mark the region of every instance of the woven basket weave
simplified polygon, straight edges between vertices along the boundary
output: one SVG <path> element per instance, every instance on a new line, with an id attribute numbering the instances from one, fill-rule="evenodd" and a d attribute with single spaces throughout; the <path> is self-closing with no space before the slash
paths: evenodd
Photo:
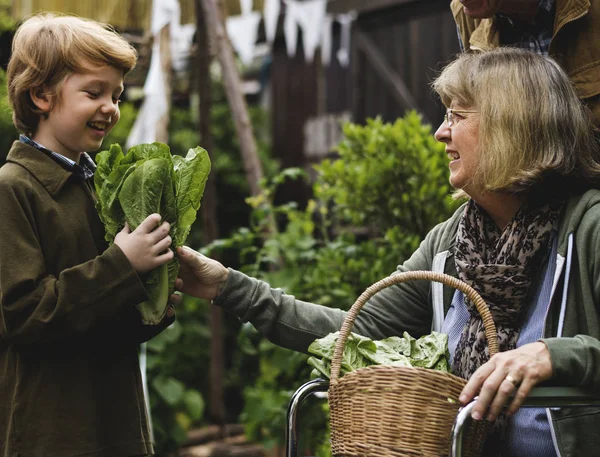
<path id="1" fill-rule="evenodd" d="M 413 271 L 394 274 L 370 286 L 357 300 L 349 311 L 341 328 L 332 361 L 329 395 L 332 453 L 339 457 L 439 457 L 448 455 L 453 422 L 460 407 L 458 396 L 467 381 L 449 373 L 420 368 L 385 366 L 373 366 L 359 369 L 339 377 L 344 346 L 358 314 L 366 302 L 376 293 L 389 286 L 412 280 L 426 280 L 440 282 L 463 292 L 475 305 L 483 320 L 490 356 L 498 352 L 497 333 L 491 314 L 485 302 L 475 290 L 465 283 L 448 275 L 427 271 Z M 483 422 L 472 423 L 471 430 L 467 430 L 462 452 L 465 457 L 479 456 L 488 425 Z"/>

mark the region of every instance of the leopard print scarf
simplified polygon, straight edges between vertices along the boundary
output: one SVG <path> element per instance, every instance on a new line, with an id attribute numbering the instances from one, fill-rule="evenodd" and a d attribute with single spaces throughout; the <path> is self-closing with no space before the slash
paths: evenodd
<path id="1" fill-rule="evenodd" d="M 497 328 L 500 352 L 515 348 L 531 297 L 531 284 L 550 249 L 551 233 L 557 222 L 562 206 L 562 200 L 543 205 L 524 204 L 502 232 L 488 215 L 474 201 L 470 200 L 459 223 L 456 239 L 455 262 L 459 279 L 472 286 L 482 297 L 488 305 Z M 471 316 L 461 335 L 453 360 L 453 373 L 467 379 L 490 358 L 482 320 L 472 302 L 465 295 L 465 303 Z"/>

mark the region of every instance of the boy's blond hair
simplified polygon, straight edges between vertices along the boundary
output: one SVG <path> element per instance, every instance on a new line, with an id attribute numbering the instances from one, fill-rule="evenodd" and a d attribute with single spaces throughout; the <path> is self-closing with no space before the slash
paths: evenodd
<path id="1" fill-rule="evenodd" d="M 13 39 L 12 52 L 7 71 L 9 101 L 13 110 L 13 122 L 18 130 L 27 134 L 33 134 L 38 126 L 40 115 L 43 115 L 33 102 L 30 95 L 30 90 L 43 89 L 46 96 L 50 97 L 51 107 L 55 106 L 59 97 L 62 82 L 72 73 L 89 71 L 90 66 L 97 67 L 109 65 L 122 70 L 125 75 L 134 68 L 137 58 L 137 53 L 131 45 L 108 25 L 79 17 L 47 13 L 43 13 L 31 17 L 21 24 Z"/>

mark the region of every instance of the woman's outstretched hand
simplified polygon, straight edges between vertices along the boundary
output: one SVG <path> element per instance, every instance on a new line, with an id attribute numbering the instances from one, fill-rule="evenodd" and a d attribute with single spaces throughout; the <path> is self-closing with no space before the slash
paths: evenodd
<path id="1" fill-rule="evenodd" d="M 552 367 L 549 350 L 543 342 L 534 343 L 526 344 L 516 349 L 496 354 L 486 363 L 477 369 L 463 389 L 459 398 L 463 405 L 468 403 L 478 394 L 478 398 L 472 413 L 473 419 L 478 420 L 483 418 L 492 421 L 496 419 L 513 396 L 505 414 L 513 415 L 521 406 L 535 385 L 552 377 Z"/>
<path id="2" fill-rule="evenodd" d="M 184 246 L 177 249 L 180 265 L 179 275 L 175 285 L 177 290 L 185 294 L 205 299 L 211 300 L 215 298 L 226 283 L 228 276 L 228 269 L 217 261 L 203 255 L 188 247 Z M 181 300 L 175 295 L 171 297 L 171 302 L 177 303 Z"/>

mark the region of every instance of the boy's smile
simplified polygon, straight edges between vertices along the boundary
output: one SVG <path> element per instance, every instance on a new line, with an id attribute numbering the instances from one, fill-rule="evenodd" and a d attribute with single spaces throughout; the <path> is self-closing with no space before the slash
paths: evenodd
<path id="1" fill-rule="evenodd" d="M 81 153 L 85 151 L 94 151 L 100 147 L 104 138 L 112 129 L 119 119 L 120 115 L 118 105 L 120 96 L 123 90 L 123 72 L 115 67 L 104 66 L 102 67 L 89 67 L 89 71 L 72 73 L 64 79 L 55 105 L 50 110 L 50 100 L 43 97 L 35 97 L 34 101 L 39 108 L 48 113 L 47 117 L 41 116 L 37 130 L 33 135 L 32 139 L 46 147 L 77 162 Z"/>

